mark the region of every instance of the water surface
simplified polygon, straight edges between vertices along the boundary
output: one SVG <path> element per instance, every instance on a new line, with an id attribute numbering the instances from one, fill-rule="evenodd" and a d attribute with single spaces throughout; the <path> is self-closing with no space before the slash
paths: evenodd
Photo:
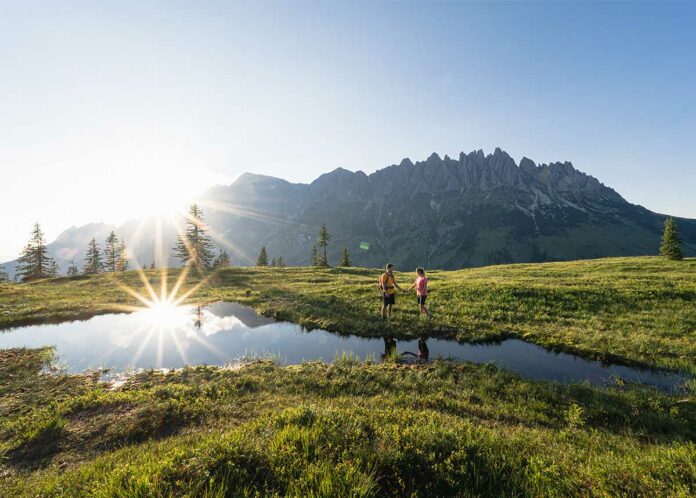
<path id="1" fill-rule="evenodd" d="M 536 345 L 515 339 L 489 344 L 470 344 L 432 338 L 421 342 L 339 335 L 320 330 L 308 332 L 297 325 L 260 316 L 252 309 L 235 303 L 219 302 L 206 307 L 185 307 L 144 310 L 129 314 L 115 314 L 95 316 L 90 320 L 14 328 L 0 334 L 0 348 L 55 346 L 58 359 L 70 373 L 107 367 L 115 372 L 145 368 L 178 368 L 188 365 L 222 365 L 250 357 L 273 356 L 283 364 L 297 364 L 307 360 L 331 361 L 342 353 L 351 353 L 361 359 L 372 358 L 378 361 L 384 355 L 394 351 L 406 361 L 428 361 L 440 356 L 479 363 L 490 363 L 520 373 L 529 378 L 566 382 L 589 382 L 596 385 L 608 385 L 618 379 L 647 384 L 669 391 L 684 383 L 686 376 L 676 373 L 605 364 L 564 353 L 555 353 Z"/>

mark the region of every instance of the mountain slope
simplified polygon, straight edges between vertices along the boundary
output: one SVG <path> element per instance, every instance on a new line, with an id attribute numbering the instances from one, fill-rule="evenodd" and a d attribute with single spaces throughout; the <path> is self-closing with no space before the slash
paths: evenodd
<path id="1" fill-rule="evenodd" d="M 278 178 L 245 173 L 231 185 L 213 187 L 200 197 L 206 220 L 215 233 L 217 244 L 230 252 L 234 264 L 252 265 L 261 246 L 265 244 L 271 256 L 282 256 L 289 265 L 306 265 L 320 225 L 325 222 L 334 236 L 329 251 L 330 262 L 337 263 L 344 244 L 348 245 L 354 265 L 377 267 L 389 260 L 404 268 L 419 266 L 448 269 L 491 264 L 657 254 L 664 216 L 627 202 L 617 192 L 574 168 L 570 162 L 537 165 L 525 157 L 518 164 L 505 152 L 500 149 L 486 156 L 480 149 L 455 159 L 432 154 L 427 160 L 413 163 L 409 158 L 368 175 L 339 168 L 320 176 L 310 184 L 294 184 Z M 127 240 L 136 259 L 142 263 L 177 264 L 170 254 L 177 232 L 175 224 L 150 218 L 115 227 L 98 224 L 68 230 L 48 247 L 60 264 L 71 258 L 80 261 L 87 241 L 93 236 L 102 241 L 111 228 Z M 696 255 L 696 220 L 677 219 L 686 255 Z M 154 243 L 161 239 L 161 251 Z M 11 274 L 14 264 L 6 265 Z"/>
<path id="2" fill-rule="evenodd" d="M 273 178 L 247 174 L 228 187 L 218 187 L 204 194 L 202 203 L 226 210 L 210 213 L 215 226 L 224 227 L 225 235 L 252 257 L 263 243 L 272 254 L 279 254 L 292 263 L 306 265 L 318 227 L 325 222 L 335 236 L 330 254 L 335 263 L 344 243 L 348 244 L 355 264 L 380 267 L 387 259 L 405 267 L 423 265 L 433 268 L 455 268 L 496 263 L 579 259 L 609 256 L 656 254 L 658 249 L 664 216 L 627 202 L 617 192 L 565 162 L 538 166 L 526 157 L 518 164 L 499 148 L 492 155 L 484 155 L 481 150 L 461 155 L 458 160 L 433 154 L 426 161 L 414 163 L 407 159 L 369 175 L 338 169 L 321 176 L 309 185 L 295 185 Z M 687 254 L 696 254 L 696 221 L 678 219 Z M 369 243 L 369 250 L 360 250 L 360 243 Z"/>

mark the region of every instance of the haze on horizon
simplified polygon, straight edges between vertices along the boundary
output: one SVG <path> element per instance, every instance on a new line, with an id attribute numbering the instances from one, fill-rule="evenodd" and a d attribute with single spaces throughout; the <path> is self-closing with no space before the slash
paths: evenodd
<path id="1" fill-rule="evenodd" d="M 229 183 L 246 170 L 306 183 L 339 166 L 369 173 L 407 157 L 422 161 L 433 152 L 454 157 L 462 150 L 503 148 L 518 161 L 525 155 L 538 163 L 567 160 L 634 202 L 657 212 L 696 218 L 693 147 L 696 131 L 696 3 L 526 4 L 263 3 L 171 2 L 78 2 L 33 4 L 0 1 L 0 261 L 14 259 L 26 241 L 33 221 L 40 221 L 50 241 L 68 226 L 100 221 L 119 224 L 129 218 L 175 207 L 214 184 Z"/>

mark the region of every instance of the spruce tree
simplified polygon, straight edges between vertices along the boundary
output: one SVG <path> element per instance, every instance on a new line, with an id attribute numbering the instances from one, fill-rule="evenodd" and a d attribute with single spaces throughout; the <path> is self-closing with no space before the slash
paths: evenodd
<path id="1" fill-rule="evenodd" d="M 282 256 L 279 256 L 277 260 L 277 266 L 280 267 L 284 267 L 286 266 L 283 260 Z"/>
<path id="2" fill-rule="evenodd" d="M 342 253 L 341 266 L 344 267 L 351 267 L 352 265 L 349 255 L 348 249 L 347 245 L 344 245 L 344 248 Z"/>
<path id="3" fill-rule="evenodd" d="M 19 258 L 16 268 L 16 275 L 23 281 L 45 278 L 49 275 L 52 258 L 49 257 L 45 243 L 44 236 L 38 223 L 35 223 L 30 239 Z"/>
<path id="4" fill-rule="evenodd" d="M 78 275 L 79 271 L 76 265 L 75 264 L 74 260 L 70 260 L 68 263 L 68 266 L 66 274 L 68 276 L 74 276 Z"/>
<path id="5" fill-rule="evenodd" d="M 256 266 L 268 266 L 268 255 L 265 246 L 262 246 L 260 253 L 257 259 Z"/>
<path id="6" fill-rule="evenodd" d="M 9 282 L 9 277 L 6 271 L 4 266 L 0 265 L 0 283 L 7 282 Z"/>
<path id="7" fill-rule="evenodd" d="M 223 250 L 221 250 L 215 260 L 213 264 L 214 268 L 218 268 L 229 267 L 230 265 L 230 260 L 229 256 L 227 252 Z"/>
<path id="8" fill-rule="evenodd" d="M 665 220 L 661 246 L 660 249 L 660 254 L 670 260 L 680 260 L 684 257 L 681 248 L 681 240 L 677 228 L 676 223 L 673 218 L 670 217 Z"/>
<path id="9" fill-rule="evenodd" d="M 127 254 L 127 250 L 126 245 L 124 240 L 120 240 L 118 251 L 119 257 L 117 264 L 116 271 L 122 272 L 128 270 L 129 264 Z"/>
<path id="10" fill-rule="evenodd" d="M 58 265 L 55 261 L 56 260 L 52 260 L 49 266 L 49 277 L 51 278 L 55 278 L 59 276 L 60 269 Z"/>
<path id="11" fill-rule="evenodd" d="M 103 261 L 100 249 L 94 237 L 92 238 L 88 245 L 87 252 L 85 258 L 85 264 L 83 270 L 84 274 L 89 275 L 95 275 L 101 273 L 104 268 Z"/>
<path id="12" fill-rule="evenodd" d="M 120 259 L 120 247 L 119 240 L 116 234 L 112 231 L 107 238 L 104 253 L 105 262 L 104 265 L 107 272 L 113 272 L 117 271 Z"/>
<path id="13" fill-rule="evenodd" d="M 323 257 L 320 259 L 319 266 L 329 266 L 328 262 L 327 253 L 327 249 L 331 236 L 328 231 L 325 225 L 323 224 L 320 230 L 317 242 L 319 246 L 323 249 Z"/>
<path id="14" fill-rule="evenodd" d="M 319 264 L 318 256 L 318 252 L 316 247 L 317 246 L 313 245 L 310 260 L 310 266 L 318 266 Z"/>
<path id="15" fill-rule="evenodd" d="M 276 267 L 278 266 L 276 258 L 272 258 L 271 261 L 270 266 L 272 267 Z"/>
<path id="16" fill-rule="evenodd" d="M 149 269 L 153 270 L 156 269 L 155 261 L 153 260 L 151 264 Z"/>
<path id="17" fill-rule="evenodd" d="M 214 258 L 212 241 L 206 233 L 206 229 L 203 220 L 203 213 L 197 205 L 193 204 L 190 208 L 188 216 L 186 220 L 186 228 L 184 233 L 180 235 L 174 250 L 176 255 L 184 265 L 189 264 L 193 264 L 201 268 L 210 268 Z"/>

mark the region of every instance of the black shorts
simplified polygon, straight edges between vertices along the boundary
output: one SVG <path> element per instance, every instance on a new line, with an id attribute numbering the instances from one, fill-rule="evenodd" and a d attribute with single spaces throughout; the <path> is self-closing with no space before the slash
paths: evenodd
<path id="1" fill-rule="evenodd" d="M 421 305 L 425 305 L 426 299 L 427 299 L 427 295 L 420 295 L 422 296 L 417 296 L 418 304 Z"/>
<path id="2" fill-rule="evenodd" d="M 383 295 L 383 299 L 384 305 L 394 305 L 395 303 L 395 294 L 391 294 L 391 295 L 384 293 Z"/>

